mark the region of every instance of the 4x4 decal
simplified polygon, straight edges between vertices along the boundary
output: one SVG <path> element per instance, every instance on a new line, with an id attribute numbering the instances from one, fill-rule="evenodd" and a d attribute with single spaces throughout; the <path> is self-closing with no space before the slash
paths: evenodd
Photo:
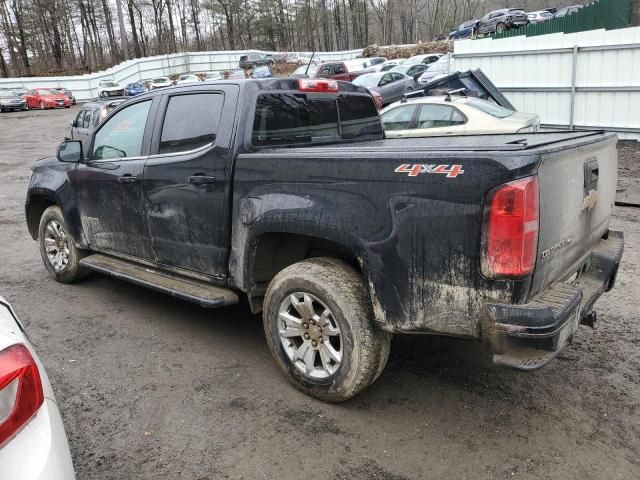
<path id="1" fill-rule="evenodd" d="M 395 169 L 395 173 L 407 173 L 409 177 L 415 177 L 422 173 L 437 174 L 446 174 L 446 178 L 454 178 L 464 173 L 462 166 L 458 164 L 448 165 L 411 164 L 402 164 Z"/>

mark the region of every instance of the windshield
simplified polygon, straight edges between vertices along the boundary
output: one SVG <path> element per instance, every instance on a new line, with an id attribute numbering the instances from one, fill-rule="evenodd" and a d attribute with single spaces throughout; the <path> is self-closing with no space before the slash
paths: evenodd
<path id="1" fill-rule="evenodd" d="M 380 77 L 379 75 L 369 74 L 359 76 L 351 82 L 354 84 L 361 86 L 368 87 L 377 85 L 378 81 Z"/>
<path id="2" fill-rule="evenodd" d="M 503 107 L 491 102 L 484 100 L 476 98 L 468 98 L 466 104 L 471 106 L 497 118 L 505 118 L 510 116 L 514 114 L 514 111 Z"/>
<path id="3" fill-rule="evenodd" d="M 164 83 L 169 82 L 169 79 L 165 77 L 161 77 L 153 79 L 153 82 L 158 83 Z"/>
<path id="4" fill-rule="evenodd" d="M 39 95 L 59 95 L 59 92 L 56 91 L 52 89 L 38 89 L 37 91 Z"/>
<path id="5" fill-rule="evenodd" d="M 107 82 L 101 82 L 103 87 L 115 87 L 120 86 L 115 82 L 105 81 Z"/>
<path id="6" fill-rule="evenodd" d="M 9 90 L 0 90 L 0 98 L 6 98 L 19 96 L 17 91 Z"/>
<path id="7" fill-rule="evenodd" d="M 143 88 L 143 85 L 140 83 L 133 83 L 128 86 L 131 88 Z"/>

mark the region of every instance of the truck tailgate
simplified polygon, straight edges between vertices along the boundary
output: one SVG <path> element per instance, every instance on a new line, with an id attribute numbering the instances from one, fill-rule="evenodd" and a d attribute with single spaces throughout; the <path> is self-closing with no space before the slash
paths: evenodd
<path id="1" fill-rule="evenodd" d="M 537 259 L 530 295 L 534 295 L 555 281 L 569 279 L 581 269 L 590 252 L 597 242 L 607 233 L 612 209 L 615 199 L 617 176 L 617 164 L 616 137 L 612 135 L 593 143 L 569 149 L 554 149 L 543 153 L 538 171 L 540 202 L 539 233 Z"/>

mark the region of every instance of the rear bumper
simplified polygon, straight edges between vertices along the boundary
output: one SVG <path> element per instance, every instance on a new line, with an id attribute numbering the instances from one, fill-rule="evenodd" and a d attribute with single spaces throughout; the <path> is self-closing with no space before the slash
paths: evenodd
<path id="1" fill-rule="evenodd" d="M 623 232 L 610 231 L 607 238 L 602 240 L 596 245 L 577 279 L 572 283 L 556 283 L 534 297 L 529 303 L 520 305 L 508 304 L 486 304 L 483 314 L 483 335 L 489 346 L 496 364 L 522 370 L 534 370 L 545 365 L 558 355 L 561 350 L 570 343 L 579 324 L 586 319 L 591 321 L 594 303 L 604 292 L 613 289 L 624 246 Z"/>

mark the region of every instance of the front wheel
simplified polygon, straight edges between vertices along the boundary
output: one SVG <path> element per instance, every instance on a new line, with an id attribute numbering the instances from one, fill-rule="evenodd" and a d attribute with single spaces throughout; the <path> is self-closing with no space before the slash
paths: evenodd
<path id="1" fill-rule="evenodd" d="M 277 363 L 289 381 L 297 388 L 306 394 L 328 402 L 341 402 L 349 399 L 361 392 L 377 378 L 386 364 L 391 336 L 374 327 L 372 307 L 361 275 L 341 261 L 331 258 L 313 258 L 295 264 L 284 269 L 271 281 L 265 296 L 263 314 L 264 328 L 270 350 Z"/>
<path id="2" fill-rule="evenodd" d="M 498 23 L 496 26 L 496 32 L 499 33 L 503 33 L 505 30 L 506 32 L 506 25 L 503 23 Z"/>
<path id="3" fill-rule="evenodd" d="M 39 246 L 42 259 L 50 276 L 61 283 L 71 283 L 81 278 L 85 273 L 78 263 L 85 255 L 84 251 L 77 248 L 70 234 L 59 206 L 51 206 L 45 210 L 40 220 L 39 229 Z"/>
<path id="4" fill-rule="evenodd" d="M 45 106 L 44 102 L 40 101 L 39 105 L 39 109 L 41 110 L 45 110 Z"/>

